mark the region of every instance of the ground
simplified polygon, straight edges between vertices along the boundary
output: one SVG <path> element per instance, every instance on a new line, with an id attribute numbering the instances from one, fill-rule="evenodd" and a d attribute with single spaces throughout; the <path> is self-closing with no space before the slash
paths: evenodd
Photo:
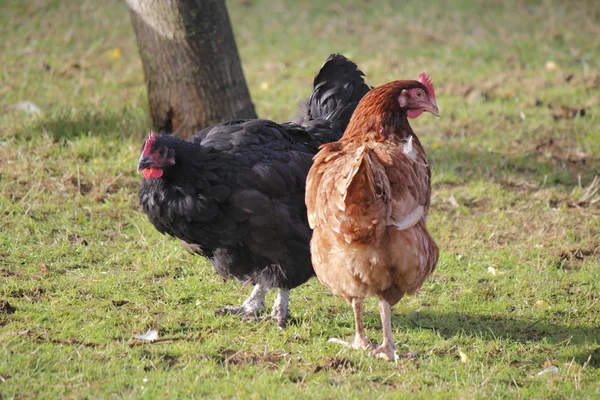
<path id="1" fill-rule="evenodd" d="M 441 119 L 425 115 L 412 123 L 428 152 L 433 170 L 433 190 L 429 227 L 442 251 L 438 268 L 417 295 L 403 300 L 393 309 L 393 333 L 400 352 L 411 354 L 394 365 L 327 342 L 327 337 L 353 337 L 352 308 L 313 279 L 291 294 L 292 323 L 283 333 L 271 322 L 243 322 L 234 316 L 214 316 L 213 309 L 242 302 L 251 289 L 217 277 L 204 259 L 187 254 L 176 241 L 156 232 L 138 206 L 136 165 L 142 139 L 150 129 L 141 63 L 124 1 L 3 1 L 0 16 L 0 251 L 0 398 L 367 398 L 599 398 L 600 390 L 600 177 L 600 134 L 600 8 L 596 1 L 538 1 L 360 2 L 233 0 L 227 2 L 251 95 L 260 116 L 285 122 L 295 112 L 298 102 L 309 93 L 312 78 L 329 53 L 340 52 L 357 62 L 373 86 L 427 71 L 435 80 Z M 381 339 L 381 328 L 374 299 L 366 303 L 366 329 L 372 341 Z M 145 345 L 132 336 L 155 328 L 160 338 L 174 339 Z M 36 104 L 40 113 L 23 111 L 25 100 Z"/>

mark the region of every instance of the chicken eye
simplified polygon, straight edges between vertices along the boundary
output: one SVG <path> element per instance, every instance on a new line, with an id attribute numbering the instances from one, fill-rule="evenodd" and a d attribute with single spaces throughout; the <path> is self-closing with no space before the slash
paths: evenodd
<path id="1" fill-rule="evenodd" d="M 165 155 L 165 148 L 160 148 L 158 152 L 159 156 L 161 156 L 161 157 Z"/>
<path id="2" fill-rule="evenodd" d="M 415 95 L 418 99 L 419 98 L 423 97 L 424 94 L 422 90 L 419 89 L 416 93 Z"/>

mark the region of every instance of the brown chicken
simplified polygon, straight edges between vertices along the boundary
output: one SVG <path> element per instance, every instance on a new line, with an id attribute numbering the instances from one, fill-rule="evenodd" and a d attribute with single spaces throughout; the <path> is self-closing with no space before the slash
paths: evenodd
<path id="1" fill-rule="evenodd" d="M 394 81 L 371 90 L 360 102 L 343 136 L 339 141 L 322 145 L 307 178 L 306 196 L 309 224 L 314 231 L 310 245 L 313 267 L 320 281 L 336 294 L 344 297 L 353 306 L 356 334 L 352 344 L 335 338 L 330 341 L 356 348 L 371 349 L 376 356 L 389 360 L 397 360 L 391 329 L 391 309 L 404 295 L 416 292 L 436 266 L 439 250 L 426 228 L 426 220 L 430 202 L 430 181 L 431 173 L 424 149 L 408 123 L 408 118 L 416 118 L 425 110 L 439 116 L 432 80 L 426 73 L 420 73 L 417 80 Z M 364 298 L 377 295 L 383 331 L 383 343 L 374 349 L 365 333 L 362 320 Z"/>

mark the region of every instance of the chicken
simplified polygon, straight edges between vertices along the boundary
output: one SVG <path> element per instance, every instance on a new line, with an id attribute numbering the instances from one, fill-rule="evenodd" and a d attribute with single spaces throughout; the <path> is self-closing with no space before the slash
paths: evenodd
<path id="1" fill-rule="evenodd" d="M 328 58 L 315 78 L 311 95 L 292 122 L 281 124 L 266 120 L 236 120 L 217 124 L 202 130 L 186 141 L 173 136 L 150 134 L 143 144 L 138 168 L 143 174 L 139 192 L 140 202 L 150 221 L 158 231 L 180 239 L 188 250 L 208 258 L 219 275 L 255 285 L 252 293 L 241 306 L 223 308 L 220 313 L 228 312 L 254 318 L 265 310 L 265 293 L 272 288 L 278 289 L 271 316 L 281 328 L 285 327 L 288 316 L 289 290 L 304 283 L 314 275 L 310 259 L 309 243 L 312 232 L 308 225 L 304 196 L 306 176 L 319 145 L 339 139 L 360 99 L 370 90 L 357 66 L 343 56 L 334 54 Z"/>
<path id="2" fill-rule="evenodd" d="M 409 125 L 408 118 L 417 118 L 424 110 L 439 116 L 432 80 L 423 72 L 418 77 L 418 81 L 394 81 L 371 90 L 358 105 L 342 138 L 337 142 L 329 143 L 322 146 L 308 175 L 306 189 L 306 203 L 310 227 L 314 230 L 310 245 L 313 265 L 318 279 L 335 294 L 341 296 L 352 304 L 355 321 L 355 337 L 352 344 L 333 337 L 330 341 L 356 348 L 370 349 L 379 357 L 389 360 L 397 359 L 391 328 L 391 308 L 406 294 L 411 294 L 418 290 L 437 264 L 439 249 L 425 227 L 430 201 L 430 169 L 424 149 Z M 363 300 L 377 295 L 383 332 L 383 343 L 374 348 L 365 334 L 362 320 Z"/>

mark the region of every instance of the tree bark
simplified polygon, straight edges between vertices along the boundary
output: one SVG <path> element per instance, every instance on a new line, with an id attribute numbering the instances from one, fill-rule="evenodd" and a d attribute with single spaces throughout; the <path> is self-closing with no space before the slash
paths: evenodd
<path id="1" fill-rule="evenodd" d="M 163 131 L 187 138 L 198 130 L 209 125 L 226 120 L 257 117 L 246 83 L 224 0 L 126 0 L 137 40 L 147 86 L 152 124 L 157 131 Z"/>

